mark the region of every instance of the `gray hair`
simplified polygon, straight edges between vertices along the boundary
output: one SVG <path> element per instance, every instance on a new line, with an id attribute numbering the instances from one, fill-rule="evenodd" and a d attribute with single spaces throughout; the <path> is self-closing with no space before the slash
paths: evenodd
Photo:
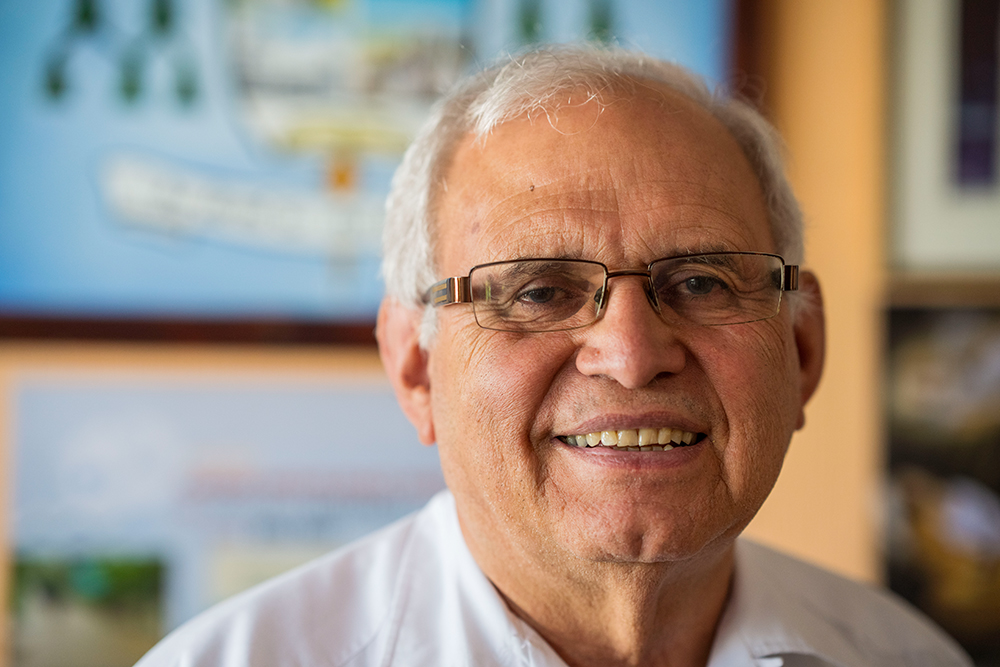
<path id="1" fill-rule="evenodd" d="M 609 91 L 630 92 L 640 83 L 661 84 L 692 99 L 719 120 L 738 142 L 758 178 L 765 199 L 776 249 L 790 263 L 801 263 L 803 255 L 802 213 L 784 173 L 781 141 L 773 127 L 747 102 L 711 91 L 701 78 L 683 67 L 624 49 L 576 45 L 543 48 L 508 58 L 462 81 L 438 102 L 406 153 L 393 179 L 387 205 L 384 233 L 382 273 L 388 296 L 415 308 L 421 307 L 423 293 L 438 279 L 435 267 L 436 228 L 434 222 L 436 197 L 458 144 L 468 134 L 484 139 L 495 127 L 526 114 L 553 111 L 569 92 L 585 90 L 590 98 L 603 104 Z M 432 340 L 436 326 L 432 307 L 425 309 L 420 343 L 426 347 Z"/>

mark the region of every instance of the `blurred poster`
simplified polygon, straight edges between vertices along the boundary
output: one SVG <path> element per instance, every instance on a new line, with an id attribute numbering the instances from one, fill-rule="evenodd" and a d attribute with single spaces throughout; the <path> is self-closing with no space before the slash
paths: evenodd
<path id="1" fill-rule="evenodd" d="M 69 666 L 78 667 L 100 667 L 129 666 L 161 637 L 164 625 L 162 592 L 164 567 L 161 561 L 135 558 L 55 557 L 37 559 L 26 557 L 18 559 L 14 572 L 13 615 L 15 619 L 14 647 L 11 663 L 25 667 Z"/>
<path id="2" fill-rule="evenodd" d="M 894 268 L 905 272 L 989 274 L 1000 268 L 1000 149 L 1000 118 L 998 96 L 1000 65 L 1000 0 L 901 0 L 893 4 L 893 59 L 892 168 L 891 191 L 893 222 L 891 251 Z"/>
<path id="3" fill-rule="evenodd" d="M 376 267 L 384 200 L 395 165 L 437 95 L 466 70 L 531 42 L 583 39 L 613 40 L 682 62 L 719 81 L 728 58 L 728 1 L 644 0 L 41 0 L 0 3 L 0 306 L 0 314 L 67 317 L 235 319 L 270 318 L 329 321 L 373 319 L 382 290 Z"/>
<path id="4" fill-rule="evenodd" d="M 1 9 L 0 69 L 5 81 L 0 114 L 0 201 L 0 310 L 14 313 L 106 316 L 275 317 L 306 319 L 372 319 L 382 291 L 377 272 L 383 203 L 394 167 L 437 93 L 455 79 L 468 58 L 460 43 L 469 5 L 468 0 L 218 0 L 49 0 L 29 3 L 5 3 Z"/>
<path id="5" fill-rule="evenodd" d="M 966 647 L 980 665 L 1000 665 L 1000 311 L 986 309 L 896 310 L 892 311 L 889 382 L 890 490 L 887 561 L 890 586 L 930 615 Z"/>
<path id="6" fill-rule="evenodd" d="M 1000 83 L 1000 0 L 962 0 L 961 19 L 959 89 L 959 103 L 955 153 L 955 179 L 960 186 L 973 188 L 988 187 L 997 183 L 997 173 L 1000 168 L 998 153 L 1000 142 L 1000 103 L 997 96 Z"/>
<path id="7" fill-rule="evenodd" d="M 129 379 L 74 375 L 68 378 L 26 377 L 12 389 L 15 421 L 13 543 L 16 553 L 13 606 L 15 665 L 130 665 L 165 632 L 207 606 L 369 532 L 420 507 L 444 486 L 435 449 L 419 445 L 386 380 L 376 375 L 320 381 L 283 381 L 272 378 L 206 381 L 146 378 Z"/>

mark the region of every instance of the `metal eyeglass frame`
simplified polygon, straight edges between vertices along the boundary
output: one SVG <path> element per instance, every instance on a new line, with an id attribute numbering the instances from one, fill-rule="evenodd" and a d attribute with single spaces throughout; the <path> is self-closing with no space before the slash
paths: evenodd
<path id="1" fill-rule="evenodd" d="M 579 262 L 596 265 L 603 267 L 605 276 L 600 292 L 600 301 L 593 320 L 586 324 L 573 327 L 533 331 L 533 333 L 541 333 L 570 330 L 587 326 L 600 319 L 606 307 L 608 299 L 608 282 L 611 278 L 625 276 L 639 276 L 647 278 L 646 296 L 656 313 L 662 312 L 651 282 L 652 266 L 662 261 L 723 255 L 751 255 L 777 258 L 782 263 L 782 273 L 780 281 L 780 292 L 797 291 L 799 286 L 799 266 L 787 264 L 782 256 L 772 253 L 748 251 L 721 251 L 671 256 L 655 259 L 648 264 L 645 270 L 633 269 L 611 270 L 603 262 L 566 258 L 532 257 L 484 263 L 471 267 L 467 275 L 450 277 L 436 282 L 423 295 L 423 302 L 435 308 L 462 303 L 473 303 L 471 284 L 471 276 L 477 269 L 520 261 L 558 261 Z M 779 312 L 777 308 L 773 314 L 764 319 L 769 319 Z M 482 326 L 477 317 L 477 324 L 483 328 L 491 328 Z M 750 320 L 746 323 L 761 320 Z"/>

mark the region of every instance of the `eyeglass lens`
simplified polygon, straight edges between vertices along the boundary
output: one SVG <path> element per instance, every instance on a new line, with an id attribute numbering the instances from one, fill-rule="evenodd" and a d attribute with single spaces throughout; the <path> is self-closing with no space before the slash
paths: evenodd
<path id="1" fill-rule="evenodd" d="M 480 326 L 490 329 L 539 332 L 571 329 L 588 325 L 598 319 L 605 300 L 606 268 L 600 263 L 583 260 L 558 260 L 545 259 L 502 262 L 477 267 L 469 274 L 474 314 Z M 781 294 L 782 260 L 777 256 L 739 253 L 716 253 L 670 258 L 656 261 L 649 268 L 649 283 L 663 317 L 669 320 L 674 317 L 701 325 L 737 324 L 769 318 L 777 313 Z"/>

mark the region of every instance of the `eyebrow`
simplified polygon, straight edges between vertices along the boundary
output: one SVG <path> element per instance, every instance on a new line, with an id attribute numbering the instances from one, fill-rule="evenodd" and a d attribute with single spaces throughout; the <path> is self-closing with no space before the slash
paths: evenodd
<path id="1" fill-rule="evenodd" d="M 517 277 L 521 275 L 536 273 L 538 268 L 546 270 L 558 265 L 563 261 L 567 261 L 563 258 L 533 258 L 527 257 L 501 262 L 502 269 L 498 275 L 505 277 Z M 533 267 L 532 271 L 524 264 L 528 262 L 536 262 L 537 266 Z M 502 266 L 507 262 L 511 263 L 506 266 Z"/>
<path id="2" fill-rule="evenodd" d="M 504 266 L 501 271 L 497 272 L 494 276 L 497 280 L 503 283 L 528 275 L 535 275 L 541 272 L 550 271 L 561 266 L 561 262 L 576 259 L 574 258 L 541 258 L 537 259 L 529 258 L 521 258 L 517 260 L 508 260 L 513 263 L 508 266 Z M 529 267 L 523 264 L 525 262 L 536 262 L 539 264 Z M 588 261 L 586 260 L 575 260 L 578 261 Z"/>
<path id="3" fill-rule="evenodd" d="M 651 257 L 649 261 L 666 258 L 681 257 L 690 255 L 737 252 L 758 252 L 741 250 L 732 244 L 721 242 L 701 243 L 697 247 L 691 246 L 680 246 L 670 249 Z M 590 256 L 585 256 L 575 251 L 571 252 L 541 253 L 537 256 L 523 255 L 506 260 L 499 260 L 498 263 L 505 261 L 535 260 L 539 261 L 550 260 L 574 260 L 604 263 Z"/>
<path id="4" fill-rule="evenodd" d="M 738 252 L 739 250 L 731 244 L 718 242 L 706 243 L 703 242 L 696 247 L 683 247 L 677 248 L 669 254 L 662 257 L 678 257 L 687 255 L 704 254 L 719 253 Z"/>
<path id="5" fill-rule="evenodd" d="M 731 254 L 724 251 L 710 251 L 707 253 L 698 253 L 691 255 L 681 255 L 669 258 L 681 260 L 688 259 L 686 263 L 695 264 L 700 264 L 714 266 L 720 266 L 731 267 L 735 266 L 736 262 Z"/>

